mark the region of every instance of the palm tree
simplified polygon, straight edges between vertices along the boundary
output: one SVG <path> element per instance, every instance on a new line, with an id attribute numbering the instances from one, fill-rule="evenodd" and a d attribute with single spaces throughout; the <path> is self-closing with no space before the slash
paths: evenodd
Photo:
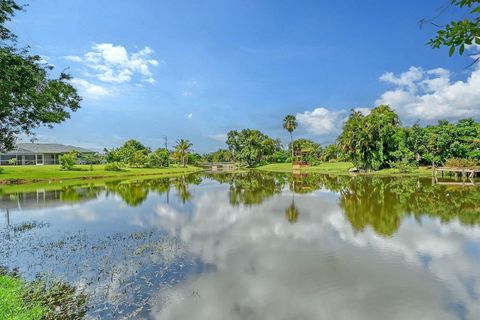
<path id="1" fill-rule="evenodd" d="M 293 131 L 297 128 L 298 124 L 298 123 L 295 116 L 290 114 L 286 116 L 283 121 L 283 128 L 287 130 L 288 131 L 290 135 L 291 141 L 290 146 L 291 144 L 291 152 L 292 164 L 293 162 L 294 155 L 293 140 Z"/>
<path id="2" fill-rule="evenodd" d="M 180 156 L 182 163 L 183 167 L 187 166 L 186 165 L 186 162 L 190 149 L 193 145 L 189 140 L 183 139 L 179 139 L 181 140 L 177 140 L 175 148 L 176 151 Z"/>

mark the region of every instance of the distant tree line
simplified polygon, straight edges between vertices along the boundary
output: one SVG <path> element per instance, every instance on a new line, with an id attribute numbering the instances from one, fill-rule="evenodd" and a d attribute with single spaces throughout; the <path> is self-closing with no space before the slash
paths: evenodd
<path id="1" fill-rule="evenodd" d="M 173 151 L 165 148 L 160 148 L 153 151 L 148 147 L 136 140 L 132 139 L 127 141 L 121 147 L 110 149 L 104 149 L 104 159 L 107 164 L 107 169 L 114 171 L 116 170 L 120 170 L 126 166 L 140 168 L 138 167 L 153 168 L 164 168 L 168 167 L 172 164 L 178 164 L 184 166 L 198 162 L 201 157 L 199 154 L 190 152 L 193 145 L 189 140 L 183 139 L 178 140 Z"/>
<path id="2" fill-rule="evenodd" d="M 447 162 L 454 163 L 453 159 L 465 159 L 457 163 L 476 165 L 480 160 L 480 124 L 471 118 L 464 119 L 454 123 L 442 120 L 435 125 L 422 126 L 417 123 L 409 127 L 403 127 L 398 115 L 387 105 L 380 105 L 366 115 L 359 111 L 353 110 L 343 125 L 342 131 L 334 143 L 323 148 L 320 144 L 308 139 L 291 140 L 287 148 L 283 148 L 279 139 L 272 138 L 258 130 L 246 129 L 240 131 L 234 130 L 228 133 L 226 142 L 227 148 L 203 155 L 202 160 L 215 162 L 228 161 L 237 161 L 251 167 L 272 163 L 284 163 L 291 162 L 294 157 L 312 166 L 324 162 L 351 161 L 357 168 L 365 170 L 377 170 L 387 168 L 397 168 L 402 171 L 407 171 L 417 166 L 426 165 L 436 166 Z M 283 127 L 291 134 L 297 126 L 295 117 L 290 115 L 284 119 Z"/>

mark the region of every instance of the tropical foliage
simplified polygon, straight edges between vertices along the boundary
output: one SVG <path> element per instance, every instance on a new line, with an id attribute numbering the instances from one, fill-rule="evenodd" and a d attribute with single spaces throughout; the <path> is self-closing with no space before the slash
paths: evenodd
<path id="1" fill-rule="evenodd" d="M 151 168 L 169 167 L 169 159 L 170 155 L 167 149 L 157 149 L 157 150 L 151 153 L 146 157 L 145 166 Z"/>
<path id="2" fill-rule="evenodd" d="M 393 160 L 393 156 L 392 152 L 396 151 L 396 146 L 395 134 L 399 128 L 400 122 L 398 116 L 387 106 L 382 105 L 372 110 L 369 115 L 365 116 L 360 111 L 353 111 L 344 125 L 342 134 L 338 138 L 339 145 L 343 154 L 357 166 L 367 170 L 372 169 L 376 170 L 387 166 L 389 161 Z"/>
<path id="3" fill-rule="evenodd" d="M 0 5 L 0 130 L 0 151 L 13 149 L 17 137 L 22 134 L 32 135 L 34 129 L 43 126 L 49 127 L 62 122 L 70 117 L 70 112 L 75 111 L 80 108 L 81 97 L 77 93 L 76 89 L 70 84 L 71 76 L 62 72 L 56 78 L 49 73 L 53 70 L 53 66 L 46 64 L 40 56 L 29 54 L 29 48 L 17 48 L 15 35 L 7 28 L 6 23 L 12 19 L 16 11 L 22 10 L 22 6 L 17 4 L 15 0 L 1 0 Z"/>
<path id="4" fill-rule="evenodd" d="M 460 20 L 451 22 L 439 27 L 436 36 L 429 41 L 429 45 L 434 48 L 447 47 L 449 48 L 449 55 L 451 56 L 455 53 L 456 49 L 461 56 L 464 52 L 466 47 L 475 44 L 480 45 L 480 0 L 450 0 L 451 5 L 464 9 L 464 11 Z M 438 27 L 438 24 L 433 20 L 426 21 L 422 19 L 421 23 L 428 22 Z"/>
<path id="5" fill-rule="evenodd" d="M 480 124 L 472 119 L 463 119 L 454 124 L 447 121 L 439 121 L 437 125 L 431 125 L 424 127 L 416 124 L 411 127 L 402 128 L 396 114 L 387 106 L 379 106 L 371 111 L 369 115 L 365 116 L 357 111 L 353 111 L 343 127 L 343 131 L 337 140 L 344 158 L 351 161 L 360 168 L 368 170 L 388 167 L 428 165 L 436 165 L 440 163 L 444 163 L 446 159 L 453 158 L 470 159 L 475 163 L 480 161 Z"/>
<path id="6" fill-rule="evenodd" d="M 178 140 L 175 146 L 175 151 L 183 166 L 185 167 L 188 162 L 188 157 L 190 150 L 193 145 L 189 140 L 183 139 L 179 139 L 181 140 Z"/>
<path id="7" fill-rule="evenodd" d="M 146 160 L 146 156 L 151 150 L 137 140 L 131 139 L 126 142 L 120 147 L 110 150 L 105 149 L 105 157 L 107 162 L 121 162 L 129 165 L 135 167 L 143 166 Z"/>
<path id="8" fill-rule="evenodd" d="M 235 159 L 245 163 L 250 167 L 253 167 L 260 164 L 271 162 L 275 153 L 280 150 L 280 141 L 277 139 L 273 139 L 258 130 L 248 129 L 244 129 L 240 131 L 233 130 L 228 133 L 226 142 L 230 151 L 232 152 Z"/>
<path id="9" fill-rule="evenodd" d="M 71 151 L 70 153 L 61 155 L 59 157 L 59 161 L 62 169 L 67 170 L 73 170 L 76 163 L 77 163 L 78 153 L 75 151 Z"/>
<path id="10" fill-rule="evenodd" d="M 290 142 L 291 156 L 292 162 L 294 157 L 293 138 L 293 131 L 297 128 L 298 124 L 298 123 L 295 116 L 289 114 L 289 115 L 286 116 L 283 121 L 283 128 L 289 132 L 290 136 Z"/>

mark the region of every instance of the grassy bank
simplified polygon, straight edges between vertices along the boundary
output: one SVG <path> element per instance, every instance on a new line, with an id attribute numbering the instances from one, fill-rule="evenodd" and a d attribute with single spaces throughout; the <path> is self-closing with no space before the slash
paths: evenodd
<path id="1" fill-rule="evenodd" d="M 83 319 L 87 310 L 86 305 L 87 299 L 86 295 L 78 291 L 67 283 L 59 281 L 54 281 L 48 282 L 38 279 L 31 282 L 27 282 L 14 273 L 10 273 L 0 270 L 0 319 L 23 320 L 42 320 L 65 319 Z"/>
<path id="2" fill-rule="evenodd" d="M 3 166 L 3 171 L 0 175 L 0 184 L 18 184 L 23 183 L 46 182 L 69 180 L 82 179 L 99 179 L 125 177 L 155 175 L 172 175 L 195 172 L 202 169 L 190 166 L 186 167 L 173 166 L 168 168 L 128 168 L 122 171 L 106 171 L 104 165 L 94 165 L 91 170 L 89 165 L 80 165 L 76 166 L 76 170 L 70 171 L 61 170 L 60 166 L 52 165 L 47 165 L 43 166 Z"/>
<path id="3" fill-rule="evenodd" d="M 348 170 L 354 166 L 351 162 L 335 162 L 333 163 L 323 163 L 319 165 L 300 169 L 296 169 L 295 172 L 310 173 L 321 173 L 326 174 L 345 175 L 349 175 Z M 423 167 L 419 168 L 415 169 L 408 173 L 401 173 L 396 169 L 385 169 L 377 171 L 372 171 L 368 173 L 361 173 L 364 174 L 379 176 L 431 176 L 432 173 L 430 169 Z M 271 164 L 259 167 L 257 169 L 262 171 L 275 172 L 282 172 L 289 173 L 294 171 L 290 163 L 279 163 L 275 164 Z"/>
<path id="4" fill-rule="evenodd" d="M 0 317 L 3 319 L 34 320 L 41 319 L 46 315 L 46 311 L 39 301 L 28 301 L 27 296 L 29 289 L 22 279 L 7 275 L 0 275 Z"/>

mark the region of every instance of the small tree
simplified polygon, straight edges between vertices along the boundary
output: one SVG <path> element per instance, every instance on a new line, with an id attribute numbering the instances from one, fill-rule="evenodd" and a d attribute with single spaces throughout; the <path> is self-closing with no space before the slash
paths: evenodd
<path id="1" fill-rule="evenodd" d="M 85 154 L 80 154 L 79 156 L 84 163 L 89 165 L 98 164 L 102 163 L 103 159 L 102 155 L 101 155 L 98 153 L 87 153 Z"/>
<path id="2" fill-rule="evenodd" d="M 169 157 L 170 155 L 167 149 L 157 149 L 157 150 L 149 154 L 146 159 L 145 166 L 149 168 L 155 168 L 168 167 L 169 165 Z"/>
<path id="3" fill-rule="evenodd" d="M 61 167 L 64 170 L 73 170 L 77 161 L 78 154 L 77 151 L 71 151 L 70 153 L 66 154 L 60 155 L 59 160 Z"/>
<path id="4" fill-rule="evenodd" d="M 188 160 L 188 156 L 190 149 L 193 145 L 189 140 L 181 139 L 179 140 L 178 140 L 176 145 L 175 148 L 180 158 L 181 162 L 184 167 L 186 166 Z"/>
<path id="5" fill-rule="evenodd" d="M 147 158 L 147 151 L 145 150 L 136 150 L 131 156 L 128 162 L 128 164 L 132 167 L 141 167 L 145 165 Z"/>

